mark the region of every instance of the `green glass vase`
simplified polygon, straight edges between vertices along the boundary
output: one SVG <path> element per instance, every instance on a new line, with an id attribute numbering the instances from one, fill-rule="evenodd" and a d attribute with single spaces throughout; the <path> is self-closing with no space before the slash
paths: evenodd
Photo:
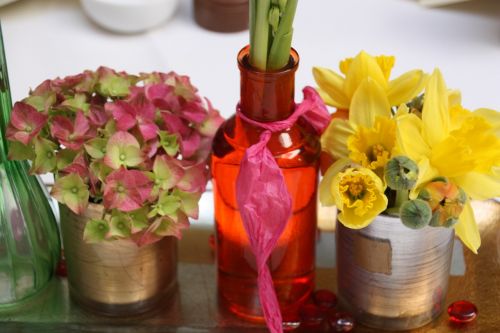
<path id="1" fill-rule="evenodd" d="M 7 157 L 7 141 L 5 135 L 12 105 L 2 36 L 0 27 L 0 156 L 0 311 L 15 308 L 23 304 L 41 291 L 53 275 L 60 253 L 60 241 L 56 222 L 48 200 L 49 196 L 39 178 L 28 174 L 29 164 L 25 161 L 10 161 Z"/>

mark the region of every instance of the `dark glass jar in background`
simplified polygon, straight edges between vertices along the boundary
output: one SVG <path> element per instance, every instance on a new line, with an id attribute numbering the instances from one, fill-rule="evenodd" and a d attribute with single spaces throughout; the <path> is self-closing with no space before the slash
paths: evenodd
<path id="1" fill-rule="evenodd" d="M 249 0 L 194 0 L 194 16 L 197 23 L 204 28 L 210 30 L 218 32 L 233 32 L 242 31 L 248 29 L 249 15 Z"/>

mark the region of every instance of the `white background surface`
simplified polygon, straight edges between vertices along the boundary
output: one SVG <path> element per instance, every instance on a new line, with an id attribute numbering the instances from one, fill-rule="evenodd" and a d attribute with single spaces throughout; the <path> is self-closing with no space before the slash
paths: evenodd
<path id="1" fill-rule="evenodd" d="M 500 110 L 500 0 L 477 0 L 437 9 L 430 9 L 419 6 L 416 0 L 300 0 L 295 24 L 294 46 L 302 56 L 296 83 L 298 90 L 305 85 L 314 85 L 311 73 L 312 65 L 336 68 L 343 57 L 353 56 L 362 49 L 373 54 L 388 54 L 397 56 L 396 68 L 393 73 L 397 75 L 414 68 L 421 68 L 430 72 L 435 67 L 441 67 L 449 87 L 462 89 L 464 105 L 469 108 L 487 107 Z M 194 23 L 191 0 L 181 0 L 181 5 L 173 19 L 156 29 L 140 35 L 118 35 L 103 30 L 92 23 L 84 14 L 76 0 L 21 0 L 0 9 L 12 91 L 14 101 L 26 96 L 30 87 L 34 87 L 45 79 L 73 74 L 103 65 L 134 73 L 150 71 L 174 71 L 190 76 L 202 95 L 207 96 L 225 117 L 232 115 L 239 96 L 239 74 L 236 64 L 236 53 L 248 42 L 248 32 L 228 34 L 213 33 L 200 28 Z M 205 193 L 200 203 L 200 223 L 209 225 L 213 221 L 211 193 Z M 463 257 L 455 255 L 457 262 L 453 267 L 460 267 L 452 274 L 463 275 Z M 332 256 L 334 246 L 328 242 L 329 251 L 321 251 Z M 332 260 L 324 261 L 319 258 L 318 265 L 331 265 Z"/>
<path id="2" fill-rule="evenodd" d="M 418 67 L 430 72 L 435 67 L 441 68 L 450 87 L 462 89 L 464 106 L 473 109 L 480 107 L 500 108 L 500 0 L 476 0 L 461 4 L 434 9 L 423 8 L 414 0 L 300 0 L 295 25 L 294 45 L 301 55 L 301 63 L 297 77 L 297 88 L 314 84 L 311 72 L 313 64 L 337 69 L 339 59 L 354 55 L 362 49 L 374 54 L 391 54 L 397 57 L 394 75 Z M 118 35 L 100 29 L 87 18 L 76 0 L 20 0 L 0 9 L 0 13 L 7 53 L 13 100 L 24 98 L 30 89 L 45 79 L 77 73 L 85 69 L 96 69 L 100 64 L 131 72 L 148 71 L 175 71 L 181 74 L 189 74 L 202 95 L 208 96 L 225 117 L 232 114 L 239 95 L 239 75 L 236 65 L 236 53 L 248 42 L 247 32 L 229 34 L 213 33 L 200 28 L 194 23 L 191 0 L 180 0 L 181 5 L 173 19 L 156 29 L 140 35 Z"/>

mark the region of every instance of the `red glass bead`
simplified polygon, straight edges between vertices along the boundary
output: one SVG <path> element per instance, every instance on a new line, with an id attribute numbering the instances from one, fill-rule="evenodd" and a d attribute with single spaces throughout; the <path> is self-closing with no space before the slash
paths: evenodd
<path id="1" fill-rule="evenodd" d="M 61 258 L 58 263 L 56 269 L 56 275 L 60 277 L 67 277 L 67 271 L 66 260 L 63 258 Z"/>
<path id="2" fill-rule="evenodd" d="M 315 291 L 312 296 L 312 298 L 315 304 L 321 308 L 327 310 L 325 309 L 330 309 L 334 308 L 337 304 L 337 299 L 336 295 L 332 292 L 328 290 L 324 289 L 320 289 L 320 290 Z"/>
<path id="3" fill-rule="evenodd" d="M 350 313 L 344 312 L 337 312 L 328 316 L 328 321 L 330 325 L 330 328 L 335 332 L 349 332 L 353 330 L 354 326 L 354 320 Z"/>
<path id="4" fill-rule="evenodd" d="M 301 320 L 300 327 L 320 327 L 322 323 L 325 318 L 325 311 L 320 308 L 315 304 L 309 303 L 310 304 L 305 304 L 300 308 L 299 312 L 300 320 Z"/>
<path id="5" fill-rule="evenodd" d="M 465 300 L 460 300 L 462 301 L 457 301 L 452 303 L 448 308 L 448 313 L 452 322 L 460 324 L 470 322 L 474 320 L 477 316 L 478 312 L 477 308 L 474 304 L 470 302 Z"/>

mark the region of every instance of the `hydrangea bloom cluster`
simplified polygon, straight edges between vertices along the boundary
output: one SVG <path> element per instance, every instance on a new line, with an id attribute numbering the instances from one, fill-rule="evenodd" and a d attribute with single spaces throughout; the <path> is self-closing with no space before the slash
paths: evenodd
<path id="1" fill-rule="evenodd" d="M 140 245 L 150 243 L 168 235 L 180 236 L 180 231 L 189 225 L 188 218 L 198 218 L 198 201 L 205 188 L 208 177 L 207 161 L 213 136 L 223 120 L 207 99 L 201 98 L 187 76 L 155 72 L 136 76 L 102 67 L 94 71 L 86 71 L 78 75 L 44 81 L 21 102 L 15 103 L 7 132 L 10 158 L 32 160 L 31 172 L 38 174 L 53 172 L 56 178 L 51 194 L 60 202 L 77 214 L 83 214 L 89 203 L 102 204 L 105 209 L 102 218 L 90 220 L 85 227 L 84 238 L 89 242 L 130 237 Z"/>

